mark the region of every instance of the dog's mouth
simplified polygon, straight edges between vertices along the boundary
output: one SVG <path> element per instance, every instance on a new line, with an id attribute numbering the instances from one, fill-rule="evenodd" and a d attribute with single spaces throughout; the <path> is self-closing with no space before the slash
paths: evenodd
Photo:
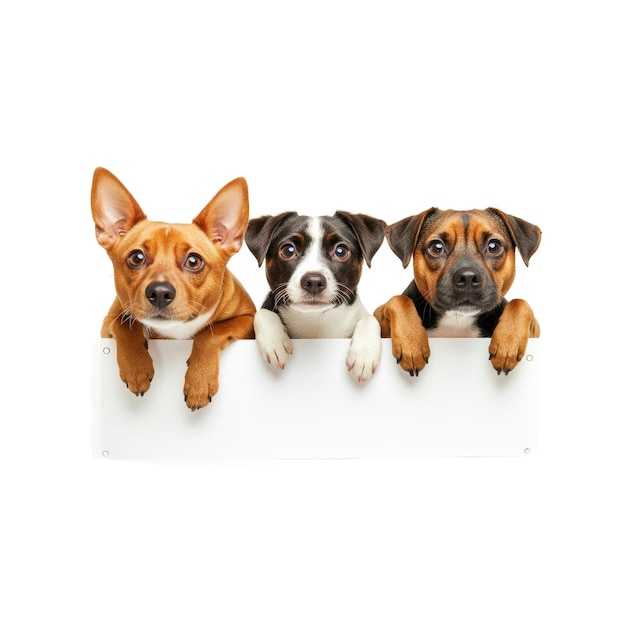
<path id="1" fill-rule="evenodd" d="M 147 324 L 153 323 L 158 324 L 167 323 L 172 324 L 183 324 L 192 322 L 200 316 L 197 312 L 193 312 L 187 316 L 179 314 L 176 314 L 168 309 L 154 309 L 146 313 L 143 318 Z"/>
<path id="2" fill-rule="evenodd" d="M 453 312 L 464 316 L 478 315 L 491 310 L 496 306 L 500 299 L 496 291 L 490 290 L 487 292 L 485 291 L 466 294 L 452 294 L 438 293 L 437 297 L 431 306 L 440 313 Z"/>
<path id="3" fill-rule="evenodd" d="M 281 306 L 288 307 L 293 310 L 303 312 L 318 312 L 333 308 L 339 304 L 335 299 L 328 299 L 328 297 L 323 297 L 319 295 L 309 295 L 305 294 L 297 299 L 292 298 L 286 291 L 275 292 L 275 297 L 276 305 Z"/>
<path id="4" fill-rule="evenodd" d="M 161 309 L 156 309 L 158 310 L 151 311 L 145 316 L 147 320 L 160 321 L 171 321 L 175 319 L 173 315 L 172 315 L 170 311 Z"/>

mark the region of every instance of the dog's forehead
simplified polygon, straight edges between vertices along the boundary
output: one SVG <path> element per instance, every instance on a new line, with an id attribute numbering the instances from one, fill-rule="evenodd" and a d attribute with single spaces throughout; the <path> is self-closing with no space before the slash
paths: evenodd
<path id="1" fill-rule="evenodd" d="M 347 239 L 356 240 L 353 230 L 343 220 L 338 217 L 333 215 L 334 216 L 323 216 L 319 218 L 322 231 L 325 238 L 332 236 L 336 236 Z"/>
<path id="2" fill-rule="evenodd" d="M 273 242 L 280 242 L 294 237 L 303 238 L 309 238 L 308 228 L 310 217 L 298 215 L 293 215 L 282 221 L 275 229 L 271 238 Z"/>
<path id="3" fill-rule="evenodd" d="M 458 210 L 448 209 L 432 216 L 423 229 L 423 234 L 427 236 L 440 235 L 448 238 L 468 240 L 479 240 L 488 235 L 498 234 L 504 237 L 508 237 L 509 233 L 504 223 L 497 215 L 484 210 L 477 209 L 465 210 Z"/>
<path id="4" fill-rule="evenodd" d="M 338 235 L 343 238 L 354 238 L 352 230 L 341 220 L 335 216 L 309 216 L 297 215 L 285 220 L 276 230 L 274 234 L 274 240 L 282 240 L 293 237 L 297 237 L 303 240 L 307 246 L 314 242 L 324 242 L 330 237 Z"/>
<path id="5" fill-rule="evenodd" d="M 206 246 L 208 239 L 201 229 L 192 224 L 181 224 L 150 221 L 143 223 L 141 228 L 133 228 L 121 239 L 127 248 L 150 248 L 155 251 L 163 249 L 176 250 L 182 248 L 186 249 Z"/>

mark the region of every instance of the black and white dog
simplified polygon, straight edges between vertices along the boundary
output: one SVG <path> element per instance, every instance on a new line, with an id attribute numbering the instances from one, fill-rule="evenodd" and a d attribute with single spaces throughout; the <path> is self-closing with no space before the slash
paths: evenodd
<path id="1" fill-rule="evenodd" d="M 363 261 L 370 267 L 372 258 L 384 240 L 386 225 L 384 221 L 365 215 L 338 211 L 332 216 L 302 216 L 292 212 L 250 219 L 244 240 L 261 266 L 265 259 L 267 279 L 271 290 L 254 320 L 255 337 L 262 355 L 268 363 L 282 370 L 294 350 L 291 338 L 352 338 L 346 361 L 348 369 L 355 380 L 362 382 L 370 378 L 379 364 L 382 344 L 380 326 L 375 317 L 368 312 L 357 294 L 357 286 L 361 276 Z"/>

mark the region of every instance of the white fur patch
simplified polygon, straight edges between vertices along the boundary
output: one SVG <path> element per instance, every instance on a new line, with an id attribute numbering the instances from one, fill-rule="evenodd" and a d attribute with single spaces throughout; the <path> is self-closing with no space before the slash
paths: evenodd
<path id="1" fill-rule="evenodd" d="M 280 306 L 279 310 L 291 337 L 296 338 L 342 338 L 351 337 L 359 320 L 368 313 L 358 297 L 357 297 L 352 305 L 341 305 L 328 309 L 311 306 L 310 310 L 296 309 L 292 306 Z"/>
<path id="2" fill-rule="evenodd" d="M 346 360 L 346 364 L 351 375 L 358 382 L 365 382 L 374 374 L 380 362 L 382 347 L 381 330 L 378 320 L 372 315 L 364 315 L 358 322 L 354 330 L 348 353 Z"/>
<path id="3" fill-rule="evenodd" d="M 429 337 L 470 338 L 476 338 L 480 336 L 479 330 L 476 325 L 476 315 L 463 314 L 455 311 L 449 311 L 444 314 L 435 328 L 431 328 L 426 331 Z"/>
<path id="4" fill-rule="evenodd" d="M 162 336 L 166 338 L 183 340 L 184 339 L 191 339 L 201 330 L 208 325 L 217 307 L 217 304 L 212 310 L 199 316 L 193 320 L 188 322 L 184 322 L 172 320 L 166 320 L 144 319 L 139 320 L 143 325 L 158 332 Z"/>
<path id="5" fill-rule="evenodd" d="M 258 347 L 264 360 L 269 364 L 279 369 L 284 369 L 286 363 L 292 355 L 292 342 L 279 316 L 275 312 L 265 309 L 261 309 L 256 312 L 254 319 L 254 326 L 256 341 Z"/>
<path id="6" fill-rule="evenodd" d="M 297 307 L 304 301 L 308 300 L 311 296 L 301 287 L 301 280 L 305 273 L 312 272 L 320 274 L 325 278 L 327 285 L 322 298 L 331 305 L 338 289 L 338 284 L 332 272 L 328 266 L 322 252 L 323 234 L 320 218 L 311 216 L 307 225 L 307 232 L 312 239 L 304 254 L 298 263 L 293 274 L 288 281 L 287 292 L 291 305 Z M 322 303 L 314 305 L 319 309 Z"/>

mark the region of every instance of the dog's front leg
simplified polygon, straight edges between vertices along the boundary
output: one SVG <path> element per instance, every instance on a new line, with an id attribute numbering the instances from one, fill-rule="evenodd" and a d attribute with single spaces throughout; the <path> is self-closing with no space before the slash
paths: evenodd
<path id="1" fill-rule="evenodd" d="M 267 309 L 261 309 L 256 312 L 254 319 L 254 328 L 257 345 L 265 361 L 280 370 L 284 369 L 286 363 L 293 353 L 293 343 L 286 330 L 279 315 L 276 313 Z"/>
<path id="2" fill-rule="evenodd" d="M 427 335 L 420 318 L 411 299 L 403 295 L 393 296 L 386 304 L 380 306 L 374 311 L 374 315 L 380 324 L 383 338 L 391 338 L 392 348 L 392 353 L 399 365 L 412 376 L 417 375 L 427 364 L 430 353 L 430 349 Z"/>
<path id="3" fill-rule="evenodd" d="M 493 332 L 489 348 L 490 359 L 493 366 L 499 374 L 503 372 L 507 374 L 514 369 L 524 356 L 529 337 L 539 337 L 540 332 L 539 325 L 530 306 L 525 300 L 515 299 L 507 303 Z"/>
<path id="4" fill-rule="evenodd" d="M 242 315 L 234 318 L 213 323 L 208 327 L 198 333 L 194 338 L 191 354 L 187 362 L 188 368 L 185 376 L 184 395 L 187 406 L 193 411 L 206 406 L 217 392 L 219 387 L 219 364 L 220 352 L 231 342 L 240 339 L 253 339 L 253 315 Z"/>
<path id="5" fill-rule="evenodd" d="M 102 337 L 108 336 L 114 338 L 116 343 L 117 360 L 120 377 L 130 391 L 138 396 L 143 396 L 150 386 L 154 373 L 153 362 L 148 350 L 148 342 L 144 335 L 144 329 L 141 323 L 129 317 L 124 317 L 114 311 L 113 316 L 109 315 L 107 319 L 113 318 L 112 320 L 103 324 Z"/>
<path id="6" fill-rule="evenodd" d="M 346 361 L 346 364 L 351 375 L 359 383 L 367 381 L 375 372 L 380 362 L 382 348 L 381 333 L 381 328 L 377 319 L 372 315 L 366 315 L 359 320 L 355 327 L 351 341 Z"/>

